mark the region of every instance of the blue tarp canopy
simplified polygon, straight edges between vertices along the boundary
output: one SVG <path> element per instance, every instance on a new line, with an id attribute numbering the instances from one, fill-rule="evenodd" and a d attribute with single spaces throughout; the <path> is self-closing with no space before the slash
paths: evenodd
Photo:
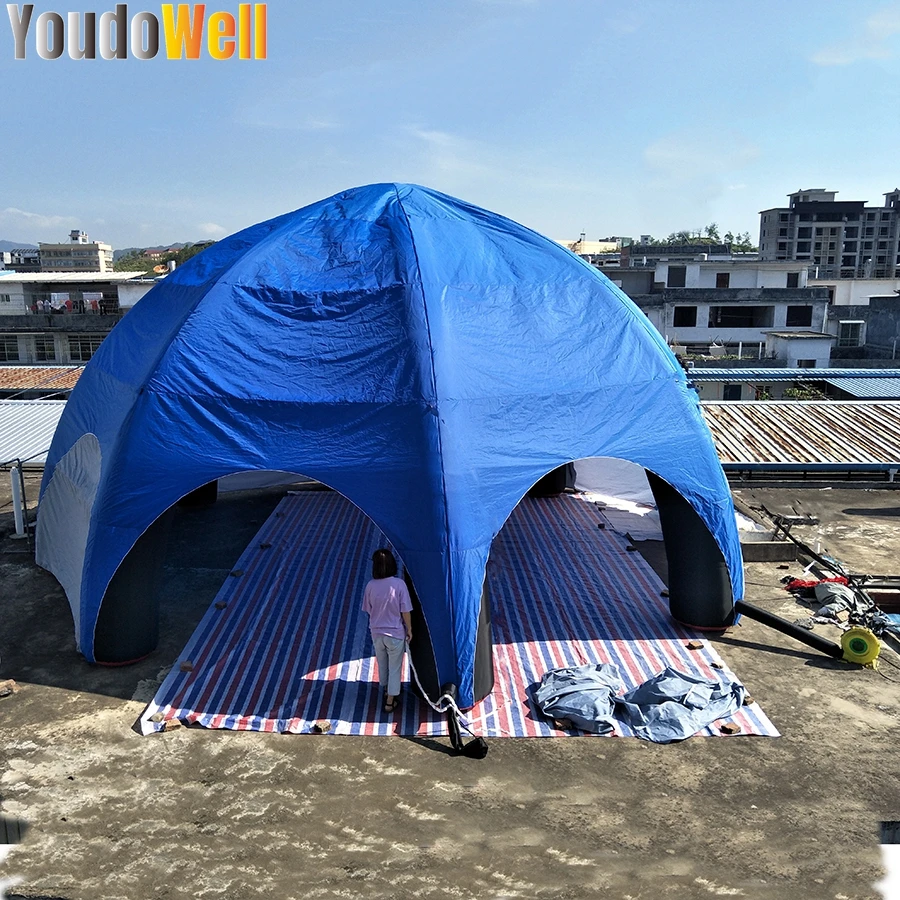
<path id="1" fill-rule="evenodd" d="M 348 191 L 222 239 L 170 275 L 123 318 L 87 365 L 61 419 L 46 465 L 38 526 L 38 562 L 58 575 L 72 606 L 79 650 L 93 661 L 95 625 L 109 580 L 142 533 L 179 498 L 210 481 L 244 470 L 300 472 L 338 490 L 371 517 L 397 549 L 415 584 L 434 644 L 439 680 L 458 684 L 461 704 L 470 706 L 477 620 L 490 543 L 523 494 L 550 469 L 583 457 L 616 457 L 634 462 L 664 478 L 690 502 L 714 536 L 730 571 L 734 598 L 742 597 L 741 559 L 731 496 L 695 395 L 662 338 L 636 306 L 603 275 L 558 244 L 507 219 L 432 190 L 405 184 L 377 184 Z"/>

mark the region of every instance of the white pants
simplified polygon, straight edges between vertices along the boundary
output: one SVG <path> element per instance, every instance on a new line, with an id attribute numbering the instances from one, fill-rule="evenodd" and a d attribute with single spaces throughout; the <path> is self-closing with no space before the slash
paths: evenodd
<path id="1" fill-rule="evenodd" d="M 373 639 L 378 670 L 379 682 L 382 687 L 386 687 L 386 693 L 390 696 L 397 696 L 400 692 L 402 666 L 405 650 L 405 640 L 384 635 L 372 635 Z"/>

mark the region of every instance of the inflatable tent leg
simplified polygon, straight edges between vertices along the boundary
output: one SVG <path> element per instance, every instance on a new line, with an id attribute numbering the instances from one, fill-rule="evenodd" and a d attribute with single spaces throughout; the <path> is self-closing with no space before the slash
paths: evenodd
<path id="1" fill-rule="evenodd" d="M 734 605 L 729 572 L 723 555 L 710 531 L 693 507 L 678 491 L 654 473 L 647 471 L 648 480 L 658 508 L 668 564 L 670 608 L 671 615 L 680 623 L 701 629 L 720 630 L 732 624 L 734 617 Z"/>
<path id="2" fill-rule="evenodd" d="M 404 570 L 404 578 L 412 601 L 413 639 L 409 646 L 410 657 L 423 689 L 433 701 L 441 694 L 435 658 L 428 626 L 409 573 Z M 494 682 L 490 601 L 486 578 L 483 587 L 476 639 L 474 683 L 474 703 L 479 702 L 491 692 Z"/>
<path id="3" fill-rule="evenodd" d="M 217 501 L 218 489 L 218 481 L 214 480 L 187 494 L 178 501 L 178 505 L 182 507 L 203 507 L 211 505 Z"/>
<path id="4" fill-rule="evenodd" d="M 526 496 L 539 498 L 556 496 L 565 492 L 566 488 L 574 486 L 574 464 L 568 463 L 551 471 L 544 476 L 529 489 Z"/>
<path id="5" fill-rule="evenodd" d="M 123 665 L 143 659 L 157 648 L 159 629 L 159 597 L 167 543 L 174 512 L 174 506 L 157 519 L 138 540 L 119 567 L 106 590 L 95 629 L 94 657 L 97 664 Z"/>
<path id="6" fill-rule="evenodd" d="M 480 702 L 492 691 L 494 684 L 494 676 L 492 646 L 492 630 L 490 600 L 487 578 L 485 577 L 483 584 L 476 639 L 474 680 L 473 685 L 473 697 L 474 703 Z"/>

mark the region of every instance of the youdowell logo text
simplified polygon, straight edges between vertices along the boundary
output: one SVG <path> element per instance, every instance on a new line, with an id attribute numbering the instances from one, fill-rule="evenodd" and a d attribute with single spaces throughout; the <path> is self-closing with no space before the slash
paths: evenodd
<path id="1" fill-rule="evenodd" d="M 35 4 L 6 4 L 14 41 L 14 59 L 26 60 L 30 44 L 41 59 L 54 61 L 66 54 L 73 60 L 120 60 L 132 57 L 139 60 L 154 59 L 163 47 L 168 60 L 211 58 L 215 60 L 263 60 L 267 58 L 267 4 L 238 4 L 236 15 L 226 11 L 213 11 L 207 16 L 205 4 L 161 4 L 161 17 L 145 10 L 130 17 L 127 4 L 116 4 L 114 11 L 59 14 L 55 12 L 41 12 L 35 17 Z"/>

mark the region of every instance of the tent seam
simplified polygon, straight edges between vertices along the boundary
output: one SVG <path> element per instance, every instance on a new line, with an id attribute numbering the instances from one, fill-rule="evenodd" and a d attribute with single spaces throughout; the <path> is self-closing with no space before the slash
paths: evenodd
<path id="1" fill-rule="evenodd" d="M 438 396 L 434 348 L 421 265 L 415 238 L 411 225 L 396 183 L 394 183 L 393 188 L 409 234 L 418 274 L 423 306 L 424 318 L 428 341 L 428 350 L 430 363 L 431 385 L 433 392 L 435 413 L 437 421 L 437 432 L 445 533 L 449 543 L 450 531 L 446 478 L 444 463 L 442 426 L 438 404 Z M 448 608 L 451 620 L 451 630 L 453 641 L 454 658 L 458 657 L 456 634 L 457 626 L 454 603 L 449 603 Z M 450 595 L 453 596 L 453 569 L 448 556 L 448 587 Z"/>

